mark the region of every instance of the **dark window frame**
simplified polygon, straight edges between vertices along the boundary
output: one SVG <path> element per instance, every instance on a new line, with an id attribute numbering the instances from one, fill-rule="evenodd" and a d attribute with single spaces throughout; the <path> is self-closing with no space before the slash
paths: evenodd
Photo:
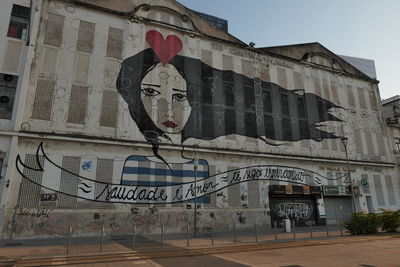
<path id="1" fill-rule="evenodd" d="M 23 40 L 26 40 L 28 35 L 29 25 L 30 8 L 28 7 L 13 4 L 7 33 L 7 37 L 12 38 Z"/>

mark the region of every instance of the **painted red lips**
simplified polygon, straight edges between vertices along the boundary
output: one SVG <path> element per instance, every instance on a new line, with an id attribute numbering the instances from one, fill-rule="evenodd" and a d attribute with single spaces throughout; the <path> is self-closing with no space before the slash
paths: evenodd
<path id="1" fill-rule="evenodd" d="M 163 125 L 169 128 L 176 128 L 178 125 L 175 123 L 171 121 L 166 121 L 162 123 Z"/>

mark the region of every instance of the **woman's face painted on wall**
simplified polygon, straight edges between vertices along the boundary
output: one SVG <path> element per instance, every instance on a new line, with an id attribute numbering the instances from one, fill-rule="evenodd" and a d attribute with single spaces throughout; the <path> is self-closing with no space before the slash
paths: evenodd
<path id="1" fill-rule="evenodd" d="M 178 133 L 182 131 L 190 115 L 191 109 L 187 97 L 187 87 L 185 79 L 181 76 L 174 66 L 170 64 L 163 65 L 159 63 L 150 71 L 146 74 L 141 83 L 141 99 L 146 112 L 148 115 L 159 129 L 167 133 Z"/>

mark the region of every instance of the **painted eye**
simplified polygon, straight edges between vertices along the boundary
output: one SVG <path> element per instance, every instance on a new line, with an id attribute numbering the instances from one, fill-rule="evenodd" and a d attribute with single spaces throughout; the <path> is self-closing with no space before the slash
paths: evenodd
<path id="1" fill-rule="evenodd" d="M 143 94 L 145 94 L 147 96 L 153 97 L 159 95 L 160 93 L 159 91 L 153 88 L 149 87 L 144 87 L 146 88 L 142 88 L 142 90 L 141 90 Z"/>
<path id="2" fill-rule="evenodd" d="M 187 98 L 186 94 L 178 93 L 174 94 L 173 95 L 173 99 L 177 101 L 185 101 Z"/>

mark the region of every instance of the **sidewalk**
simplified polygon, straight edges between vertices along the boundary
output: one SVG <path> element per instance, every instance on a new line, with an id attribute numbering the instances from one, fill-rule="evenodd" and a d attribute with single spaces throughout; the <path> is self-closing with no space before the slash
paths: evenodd
<path id="1" fill-rule="evenodd" d="M 189 248 L 185 238 L 170 239 L 162 241 L 141 236 L 137 236 L 134 244 L 132 238 L 104 238 L 103 247 L 98 242 L 98 238 L 87 238 L 83 240 L 72 242 L 67 256 L 67 251 L 66 240 L 48 240 L 40 242 L 37 240 L 24 240 L 8 242 L 2 242 L 0 248 L 0 266 L 10 266 L 18 262 L 17 266 L 59 265 L 68 264 L 141 260 L 145 259 L 169 257 L 192 256 L 204 255 L 218 253 L 224 253 L 244 251 L 252 251 L 264 249 L 268 249 L 318 245 L 345 242 L 357 242 L 375 239 L 384 239 L 396 237 L 400 237 L 400 235 L 393 235 L 381 234 L 370 236 L 365 236 L 351 237 L 343 231 L 344 236 L 340 236 L 340 231 L 330 231 L 327 238 L 327 232 L 313 232 L 312 240 L 309 232 L 294 233 L 279 233 L 275 241 L 275 234 L 245 235 L 238 235 L 235 243 L 231 236 L 203 237 L 189 240 Z M 135 245 L 134 251 L 132 246 Z"/>

